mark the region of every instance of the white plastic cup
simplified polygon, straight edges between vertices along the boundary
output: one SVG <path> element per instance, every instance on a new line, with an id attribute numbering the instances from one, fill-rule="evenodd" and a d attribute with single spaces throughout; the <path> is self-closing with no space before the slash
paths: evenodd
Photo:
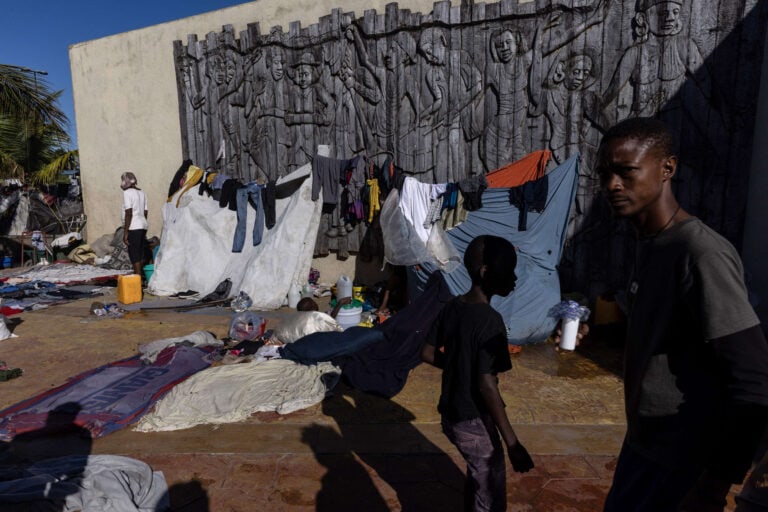
<path id="1" fill-rule="evenodd" d="M 561 337 L 559 345 L 561 349 L 571 351 L 575 350 L 577 337 L 579 326 L 579 319 L 567 319 L 562 319 Z"/>

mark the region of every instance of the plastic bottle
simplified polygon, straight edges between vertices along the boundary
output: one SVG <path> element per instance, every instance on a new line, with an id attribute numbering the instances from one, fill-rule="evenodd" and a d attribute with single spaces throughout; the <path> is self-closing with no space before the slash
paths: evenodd
<path id="1" fill-rule="evenodd" d="M 246 292 L 241 290 L 238 295 L 238 296 L 233 299 L 231 303 L 231 309 L 235 312 L 242 312 L 247 310 L 252 304 L 252 300 Z"/>
<path id="2" fill-rule="evenodd" d="M 338 279 L 336 285 L 336 299 L 337 301 L 343 298 L 353 296 L 353 288 L 352 281 L 349 277 L 345 275 L 341 275 Z"/>
<path id="3" fill-rule="evenodd" d="M 301 297 L 301 290 L 297 283 L 292 283 L 289 289 L 288 296 L 288 306 L 295 309 Z"/>

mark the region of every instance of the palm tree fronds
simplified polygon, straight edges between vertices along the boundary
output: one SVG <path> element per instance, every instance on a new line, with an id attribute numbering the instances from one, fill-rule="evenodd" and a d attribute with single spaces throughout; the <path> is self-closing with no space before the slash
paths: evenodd
<path id="1" fill-rule="evenodd" d="M 78 151 L 74 150 L 65 152 L 54 158 L 37 172 L 33 174 L 30 180 L 33 185 L 54 184 L 57 180 L 62 171 L 76 168 L 78 164 Z"/>

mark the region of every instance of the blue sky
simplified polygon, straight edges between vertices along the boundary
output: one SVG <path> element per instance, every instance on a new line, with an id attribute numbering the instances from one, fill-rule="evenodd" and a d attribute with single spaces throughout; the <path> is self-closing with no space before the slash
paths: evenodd
<path id="1" fill-rule="evenodd" d="M 166 22 L 248 2 L 244 0 L 135 0 L 127 1 L 105 0 L 4 0 L 0 20 L 0 33 L 3 39 L 0 51 L 0 62 L 47 72 L 48 76 L 41 76 L 40 80 L 46 80 L 54 91 L 63 91 L 60 101 L 60 106 L 69 119 L 70 125 L 68 131 L 72 138 L 72 149 L 77 147 L 74 112 L 68 49 L 69 45 Z"/>

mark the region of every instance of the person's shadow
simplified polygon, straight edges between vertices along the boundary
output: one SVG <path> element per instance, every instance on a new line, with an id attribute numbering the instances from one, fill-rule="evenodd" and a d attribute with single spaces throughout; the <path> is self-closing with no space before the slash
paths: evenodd
<path id="1" fill-rule="evenodd" d="M 48 459 L 67 458 L 67 463 L 56 466 L 57 471 L 65 471 L 65 475 L 80 475 L 85 468 L 92 444 L 92 437 L 90 431 L 76 423 L 77 416 L 81 409 L 80 403 L 67 402 L 49 412 L 45 426 L 16 436 L 8 443 L 0 447 L 0 483 L 12 480 L 21 481 L 39 473 L 42 469 L 36 466 L 35 471 L 30 471 L 35 464 Z M 56 475 L 56 482 L 47 482 L 40 477 L 39 492 L 40 500 L 21 501 L 7 504 L 0 494 L 1 510 L 8 512 L 35 510 L 44 510 L 48 511 L 65 510 L 65 500 L 68 495 L 77 492 L 77 485 L 71 485 L 63 475 Z M 36 494 L 35 487 L 27 487 L 30 495 Z"/>
<path id="2" fill-rule="evenodd" d="M 316 511 L 338 512 L 362 510 L 368 512 L 386 512 L 390 510 L 364 466 L 356 460 L 354 452 L 349 449 L 342 437 L 330 426 L 312 424 L 302 430 L 302 442 L 311 447 L 318 462 L 328 469 L 321 481 L 321 488 L 315 498 Z"/>
<path id="3" fill-rule="evenodd" d="M 354 457 L 359 458 L 393 489 L 403 511 L 425 512 L 434 511 L 446 512 L 463 509 L 463 494 L 465 475 L 450 457 L 421 433 L 412 423 L 415 418 L 412 413 L 393 401 L 357 391 L 340 382 L 333 397 L 323 401 L 323 413 L 336 419 L 341 435 L 327 427 L 309 427 L 317 431 L 322 430 L 337 445 L 335 451 L 348 457 L 343 464 L 336 458 L 336 466 L 330 464 L 331 456 L 313 446 L 317 459 L 329 469 L 318 497 L 325 495 L 334 497 L 349 492 L 351 488 L 356 487 L 355 495 L 347 496 L 349 507 L 341 507 L 333 500 L 334 510 L 390 510 L 386 502 L 376 490 L 376 499 L 363 498 L 364 490 L 373 488 L 373 482 L 366 470 Z M 354 485 L 344 473 L 364 472 L 365 476 L 357 474 Z M 318 510 L 326 510 L 324 500 L 318 499 Z"/>
<path id="4" fill-rule="evenodd" d="M 164 503 L 169 505 L 168 511 L 187 512 L 209 512 L 209 498 L 205 489 L 200 481 L 194 479 L 187 482 L 178 483 L 170 486 Z"/>

